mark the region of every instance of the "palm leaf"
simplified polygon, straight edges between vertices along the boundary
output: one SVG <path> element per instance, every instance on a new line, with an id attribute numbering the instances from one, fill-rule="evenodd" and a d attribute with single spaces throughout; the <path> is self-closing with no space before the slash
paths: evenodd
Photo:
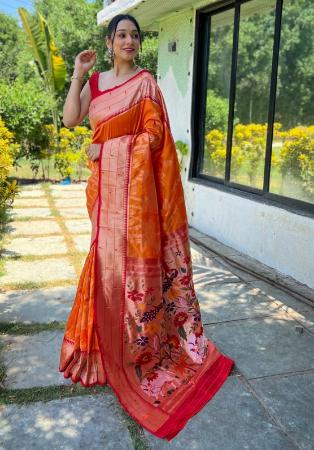
<path id="1" fill-rule="evenodd" d="M 66 77 L 66 69 L 65 64 L 63 58 L 59 55 L 52 55 L 52 60 L 53 72 L 54 76 L 55 88 L 58 92 L 62 90 L 64 86 Z"/>
<path id="2" fill-rule="evenodd" d="M 47 60 L 45 48 L 45 41 L 37 21 L 25 8 L 20 7 L 18 10 L 23 26 L 24 30 L 26 34 L 28 43 L 32 51 L 35 60 L 38 66 L 40 71 L 40 75 L 46 80 L 47 72 Z"/>
<path id="3" fill-rule="evenodd" d="M 66 74 L 66 70 L 64 61 L 61 55 L 60 55 L 51 35 L 47 22 L 41 14 L 37 12 L 38 16 L 40 25 L 40 27 L 44 33 L 47 52 L 47 57 L 49 76 L 50 81 L 53 87 L 53 90 L 57 92 L 62 90 L 64 86 L 65 82 Z"/>
<path id="4" fill-rule="evenodd" d="M 28 42 L 32 50 L 33 56 L 36 63 L 38 65 L 40 74 L 45 81 L 46 87 L 50 92 L 55 93 L 61 91 L 64 87 L 66 75 L 66 70 L 64 60 L 60 55 L 57 48 L 54 43 L 46 20 L 41 14 L 37 12 L 36 16 L 32 16 L 25 8 L 18 8 L 19 15 L 20 15 L 25 33 L 26 33 Z"/>

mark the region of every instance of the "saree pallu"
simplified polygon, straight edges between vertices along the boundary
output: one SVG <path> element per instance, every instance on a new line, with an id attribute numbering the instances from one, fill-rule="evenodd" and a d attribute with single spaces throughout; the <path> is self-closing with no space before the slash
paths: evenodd
<path id="1" fill-rule="evenodd" d="M 79 281 L 72 309 L 67 322 L 61 349 L 59 370 L 68 378 L 85 386 L 109 384 L 123 407 L 139 424 L 156 436 L 170 441 L 201 408 L 209 401 L 222 385 L 231 371 L 234 362 L 220 351 L 204 334 L 199 303 L 194 290 L 188 224 L 178 159 L 163 95 L 152 74 L 145 68 L 126 81 L 113 88 L 102 91 L 98 89 L 98 72 L 94 73 L 90 79 L 92 98 L 89 111 L 89 117 L 93 133 L 93 142 L 101 144 L 99 160 L 89 163 L 91 173 L 86 187 L 87 207 L 92 226 L 91 245 Z"/>

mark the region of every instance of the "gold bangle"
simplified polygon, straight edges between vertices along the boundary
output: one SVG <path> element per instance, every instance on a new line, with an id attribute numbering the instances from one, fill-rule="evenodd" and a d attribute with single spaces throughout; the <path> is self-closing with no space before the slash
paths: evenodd
<path id="1" fill-rule="evenodd" d="M 85 78 L 76 76 L 72 75 L 74 76 L 71 76 L 71 82 L 73 79 L 77 79 L 82 80 Z"/>

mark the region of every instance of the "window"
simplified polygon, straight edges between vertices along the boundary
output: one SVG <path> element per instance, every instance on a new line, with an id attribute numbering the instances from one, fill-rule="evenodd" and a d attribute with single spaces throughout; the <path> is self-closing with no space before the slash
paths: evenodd
<path id="1" fill-rule="evenodd" d="M 221 1 L 219 8 L 212 6 L 197 13 L 196 42 L 192 120 L 193 152 L 190 171 L 190 179 L 245 195 L 263 199 L 281 206 L 286 205 L 294 209 L 314 213 L 314 26 L 314 4 L 312 0 L 229 0 L 225 6 Z"/>

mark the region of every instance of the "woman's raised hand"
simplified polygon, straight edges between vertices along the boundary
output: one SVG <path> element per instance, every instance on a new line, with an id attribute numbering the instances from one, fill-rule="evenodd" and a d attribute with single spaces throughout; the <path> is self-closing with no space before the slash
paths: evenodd
<path id="1" fill-rule="evenodd" d="M 76 74 L 83 75 L 89 71 L 94 65 L 96 61 L 96 51 L 92 50 L 84 50 L 77 55 L 75 59 L 75 64 L 74 73 Z"/>

